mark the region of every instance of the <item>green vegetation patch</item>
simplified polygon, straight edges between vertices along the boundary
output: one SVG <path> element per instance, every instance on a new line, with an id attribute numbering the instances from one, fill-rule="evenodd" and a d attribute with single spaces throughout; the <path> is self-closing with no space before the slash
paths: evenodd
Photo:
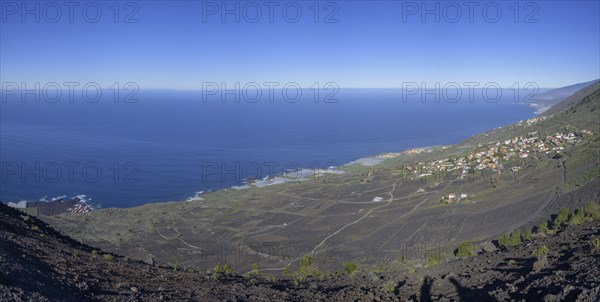
<path id="1" fill-rule="evenodd" d="M 459 245 L 456 252 L 456 256 L 460 258 L 465 258 L 474 256 L 475 254 L 473 242 L 469 241 L 465 242 L 464 242 Z"/>
<path id="2" fill-rule="evenodd" d="M 548 254 L 549 253 L 549 249 L 547 246 L 543 245 L 541 246 L 536 247 L 532 253 L 533 256 L 539 259 L 540 258 L 543 256 Z"/>

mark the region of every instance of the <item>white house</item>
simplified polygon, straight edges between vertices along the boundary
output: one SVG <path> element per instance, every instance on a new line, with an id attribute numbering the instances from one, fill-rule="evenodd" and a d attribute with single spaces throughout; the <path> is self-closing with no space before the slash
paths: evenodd
<path id="1" fill-rule="evenodd" d="M 373 199 L 374 202 L 379 202 L 383 200 L 383 197 L 376 197 L 374 198 Z"/>

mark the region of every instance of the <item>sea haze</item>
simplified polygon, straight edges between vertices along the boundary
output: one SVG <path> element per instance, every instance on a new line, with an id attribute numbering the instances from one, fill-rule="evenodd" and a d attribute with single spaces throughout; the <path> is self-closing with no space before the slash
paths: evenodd
<path id="1" fill-rule="evenodd" d="M 281 97 L 281 91 L 276 91 L 271 103 L 266 90 L 256 104 L 242 98 L 238 104 L 230 94 L 224 104 L 218 95 L 205 98 L 198 92 L 168 91 L 141 91 L 136 95 L 137 103 L 114 102 L 112 95 L 108 94 L 94 104 L 79 97 L 70 102 L 65 97 L 54 104 L 43 99 L 37 104 L 33 99 L 5 98 L 0 111 L 0 150 L 2 175 L 0 197 L 2 201 L 38 200 L 45 197 L 86 195 L 92 204 L 99 204 L 103 207 L 129 207 L 157 201 L 181 200 L 194 196 L 195 192 L 213 190 L 241 184 L 243 177 L 255 175 L 261 177 L 274 173 L 297 165 L 310 168 L 341 165 L 359 158 L 385 152 L 397 152 L 408 148 L 455 143 L 477 133 L 533 117 L 533 110 L 521 102 L 515 102 L 514 91 L 504 90 L 501 101 L 491 102 L 482 99 L 480 90 L 476 90 L 471 103 L 466 92 L 455 104 L 430 95 L 424 104 L 419 94 L 403 99 L 401 89 L 342 89 L 326 103 L 322 101 L 331 91 L 322 91 L 316 103 L 313 91 L 305 90 L 299 100 L 293 103 Z"/>

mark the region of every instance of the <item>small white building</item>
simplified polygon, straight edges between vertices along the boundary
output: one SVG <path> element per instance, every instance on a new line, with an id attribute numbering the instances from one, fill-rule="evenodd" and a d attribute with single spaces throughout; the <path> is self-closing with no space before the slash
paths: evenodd
<path id="1" fill-rule="evenodd" d="M 381 202 L 383 199 L 383 197 L 376 197 L 372 199 L 374 200 L 372 201 L 377 202 Z"/>

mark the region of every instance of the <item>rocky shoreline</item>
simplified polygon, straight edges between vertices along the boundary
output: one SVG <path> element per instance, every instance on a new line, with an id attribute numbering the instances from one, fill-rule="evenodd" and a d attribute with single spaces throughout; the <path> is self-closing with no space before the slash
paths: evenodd
<path id="1" fill-rule="evenodd" d="M 71 198 L 63 197 L 54 198 L 50 201 L 22 201 L 18 203 L 9 202 L 7 205 L 10 207 L 19 209 L 33 216 L 44 215 L 48 216 L 69 213 L 85 213 L 93 211 L 95 209 L 87 204 L 85 199 L 81 196 L 76 196 Z"/>

